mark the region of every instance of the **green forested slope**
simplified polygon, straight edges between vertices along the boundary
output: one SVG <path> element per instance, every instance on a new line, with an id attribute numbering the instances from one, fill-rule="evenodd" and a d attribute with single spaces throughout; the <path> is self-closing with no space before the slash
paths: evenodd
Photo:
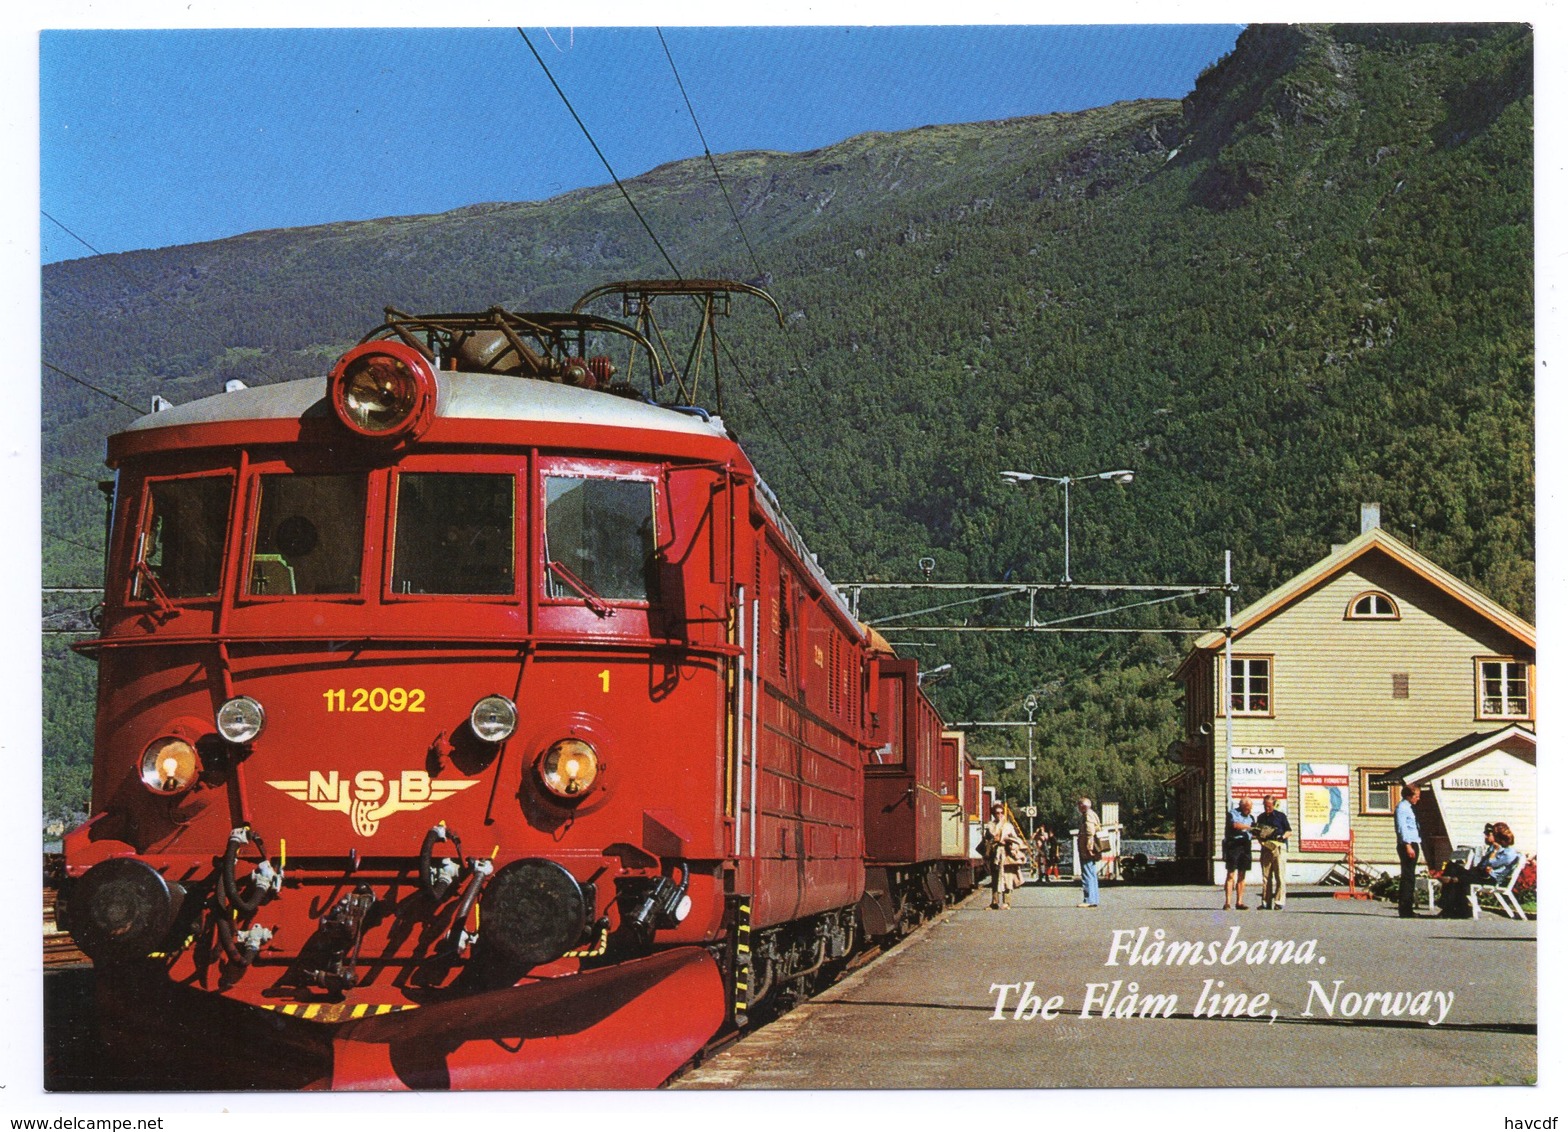
<path id="1" fill-rule="evenodd" d="M 749 259 L 705 160 L 673 163 L 628 184 L 683 274 L 762 278 L 788 313 L 787 331 L 738 308 L 729 339 L 748 369 L 727 386 L 726 414 L 835 580 L 918 580 L 917 559 L 936 559 L 935 580 L 1054 580 L 1061 571 L 1060 499 L 1047 487 L 1008 488 L 995 473 L 1009 467 L 1064 474 L 1134 467 L 1133 485 L 1085 485 L 1073 491 L 1073 578 L 1082 581 L 1216 581 L 1229 548 L 1245 603 L 1355 534 L 1359 501 L 1381 501 L 1385 524 L 1441 565 L 1527 617 L 1533 616 L 1532 43 L 1528 28 L 1252 27 L 1184 102 L 1133 102 L 1076 114 L 863 136 L 808 154 L 741 153 L 716 158 L 759 262 Z M 214 243 L 63 263 L 44 269 L 44 361 L 141 405 L 155 391 L 179 402 L 217 390 L 226 376 L 257 383 L 323 372 L 333 356 L 379 320 L 381 309 L 560 308 L 596 282 L 669 272 L 613 187 L 534 204 L 488 204 L 441 215 L 258 233 Z M 1161 755 L 1178 723 L 1169 671 L 1187 642 L 1178 636 L 905 635 L 924 663 L 956 666 L 931 692 L 949 718 L 1017 718 L 1025 693 L 1042 690 L 1039 787 L 1051 815 L 1081 791 L 1121 794 L 1124 818 L 1155 829 L 1166 811 Z M 101 503 L 93 485 L 106 431 L 132 414 L 45 369 L 45 584 L 89 581 L 100 569 Z M 85 764 L 85 728 L 46 708 L 47 765 Z M 1215 624 L 1219 605 L 1190 602 L 1116 622 Z M 968 610 L 976 622 L 1010 623 L 1019 612 L 1005 605 Z M 992 731 L 976 742 L 994 751 L 1023 740 Z M 1090 609 L 1064 598 L 1055 615 Z"/>

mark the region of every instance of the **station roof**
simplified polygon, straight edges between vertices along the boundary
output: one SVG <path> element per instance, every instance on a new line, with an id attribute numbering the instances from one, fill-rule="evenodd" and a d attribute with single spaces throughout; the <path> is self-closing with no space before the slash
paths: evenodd
<path id="1" fill-rule="evenodd" d="M 1535 627 L 1430 561 L 1379 527 L 1366 532 L 1306 569 L 1236 614 L 1233 619 L 1232 638 L 1239 637 L 1328 580 L 1367 556 L 1381 555 L 1406 568 L 1532 649 L 1536 643 Z M 1222 647 L 1226 638 L 1225 630 L 1216 630 L 1198 638 L 1177 672 L 1178 676 L 1200 655 Z"/>

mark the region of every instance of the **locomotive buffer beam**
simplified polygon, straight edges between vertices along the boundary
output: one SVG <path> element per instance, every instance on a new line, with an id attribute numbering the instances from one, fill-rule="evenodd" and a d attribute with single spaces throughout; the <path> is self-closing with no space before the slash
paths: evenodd
<path id="1" fill-rule="evenodd" d="M 656 1088 L 688 1062 L 721 1026 L 725 1013 L 724 981 L 713 957 L 701 947 L 683 947 L 605 968 L 427 1005 L 415 1010 L 343 1023 L 332 1036 L 330 1071 L 317 1087 L 362 1091 L 441 1089 L 519 1090 L 523 1089 Z"/>

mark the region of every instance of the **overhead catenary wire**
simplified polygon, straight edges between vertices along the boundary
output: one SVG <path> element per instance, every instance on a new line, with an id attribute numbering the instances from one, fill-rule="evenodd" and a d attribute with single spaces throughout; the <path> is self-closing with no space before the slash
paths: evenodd
<path id="1" fill-rule="evenodd" d="M 83 379 L 47 361 L 40 361 L 45 368 L 113 401 L 124 407 L 143 415 L 145 410 L 106 390 L 102 389 Z"/>
<path id="2" fill-rule="evenodd" d="M 677 279 L 683 279 L 682 274 L 619 178 L 611 164 L 574 108 L 570 100 L 555 79 L 549 68 L 522 28 L 518 26 L 517 30 L 559 97 L 579 127 L 641 225 Z"/>
<path id="3" fill-rule="evenodd" d="M 96 485 L 100 485 L 104 482 L 101 477 L 87 476 L 63 467 L 52 467 L 44 470 L 43 475 L 62 475 Z"/>
<path id="4" fill-rule="evenodd" d="M 132 284 L 139 291 L 162 303 L 171 306 L 166 299 L 146 283 L 121 265 L 116 256 L 101 251 L 75 231 L 45 209 L 40 208 L 40 214 L 94 254 L 102 259 L 111 268 L 116 271 Z M 56 367 L 49 366 L 57 372 L 65 373 Z M 262 375 L 270 378 L 274 375 L 264 374 Z M 81 380 L 73 377 L 72 380 Z M 138 408 L 138 412 L 144 412 Z"/>
<path id="5" fill-rule="evenodd" d="M 725 185 L 669 47 L 660 28 L 655 29 L 686 107 L 703 147 L 703 151 L 734 223 L 746 248 L 754 269 L 760 277 L 765 274 Z"/>
<path id="6" fill-rule="evenodd" d="M 42 534 L 59 541 L 64 542 L 97 555 L 102 555 L 104 551 L 102 546 L 91 546 L 59 533 L 46 526 L 42 528 Z"/>
<path id="7" fill-rule="evenodd" d="M 683 275 L 616 173 L 612 165 L 538 51 L 522 28 L 516 29 L 565 107 L 612 179 L 617 188 L 675 277 L 684 280 Z M 767 411 L 763 401 L 746 379 L 745 373 L 726 343 L 720 344 L 737 377 L 750 395 L 764 421 L 775 432 L 779 441 L 822 506 L 825 514 L 840 528 L 840 534 L 845 537 L 846 550 L 853 546 L 853 541 L 812 476 L 804 460 L 794 451 L 785 432 Z"/>
<path id="8" fill-rule="evenodd" d="M 725 184 L 712 153 L 671 51 L 661 29 L 656 27 L 656 32 L 689 115 L 702 145 L 704 154 L 736 228 L 747 251 L 753 270 L 759 278 L 767 276 Z M 786 329 L 785 342 L 799 371 L 810 375 L 827 396 L 833 393 L 822 378 L 805 363 L 794 340 Z"/>
<path id="9" fill-rule="evenodd" d="M 151 293 L 151 289 L 142 281 L 110 257 L 108 253 L 103 252 L 46 210 L 41 208 L 39 213 L 95 255 L 104 258 L 106 263 L 134 284 L 140 290 Z"/>

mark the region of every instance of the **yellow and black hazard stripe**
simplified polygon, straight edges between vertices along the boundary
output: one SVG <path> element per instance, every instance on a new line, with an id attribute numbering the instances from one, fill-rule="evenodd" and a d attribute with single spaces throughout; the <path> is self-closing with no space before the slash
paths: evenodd
<path id="1" fill-rule="evenodd" d="M 744 1027 L 748 1021 L 748 1011 L 751 1000 L 752 967 L 751 900 L 750 896 L 730 897 L 731 905 L 732 935 L 734 951 L 732 967 L 734 978 L 733 1017 L 736 1027 Z"/>
<path id="2" fill-rule="evenodd" d="M 333 1022 L 385 1015 L 391 1013 L 417 1009 L 417 1004 L 360 1003 L 351 1006 L 345 1003 L 291 1003 L 281 1004 L 267 1003 L 260 1006 L 264 1009 L 286 1015 L 314 1021 Z"/>

